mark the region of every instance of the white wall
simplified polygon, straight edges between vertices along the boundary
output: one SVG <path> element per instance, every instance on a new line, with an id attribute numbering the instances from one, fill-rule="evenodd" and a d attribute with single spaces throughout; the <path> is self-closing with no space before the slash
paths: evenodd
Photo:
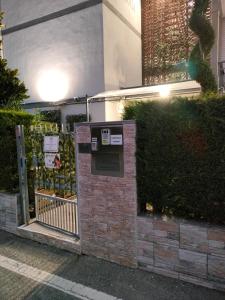
<path id="1" fill-rule="evenodd" d="M 11 33 L 4 35 L 4 55 L 10 67 L 19 69 L 20 79 L 24 81 L 32 101 L 39 101 L 43 100 L 38 87 L 38 81 L 45 73 L 50 71 L 62 74 L 68 87 L 60 99 L 72 98 L 87 95 L 92 96 L 102 91 L 137 85 L 141 85 L 142 68 L 141 63 L 141 17 L 140 0 L 105 0 L 100 4 L 54 19 Z M 85 1 L 87 0 L 1 0 L 2 8 L 5 12 L 5 20 L 6 28 L 32 20 Z M 61 85 L 53 82 L 53 91 Z M 50 90 L 50 83 L 45 90 Z M 49 101 L 52 99 L 43 99 Z"/>
<path id="2" fill-rule="evenodd" d="M 66 128 L 66 117 L 69 115 L 73 115 L 86 114 L 86 104 L 74 104 L 72 105 L 68 105 L 60 106 L 61 114 L 61 121 L 64 125 L 64 128 Z"/>
<path id="3" fill-rule="evenodd" d="M 89 109 L 91 118 L 91 122 L 105 122 L 106 120 L 106 107 L 105 102 L 94 102 L 89 104 Z"/>
<path id="4" fill-rule="evenodd" d="M 104 48 L 105 83 L 105 90 L 111 90 L 118 89 L 122 87 L 127 87 L 141 85 L 142 83 L 142 75 L 141 36 L 137 34 L 113 11 L 105 4 L 103 6 L 103 16 Z M 141 27 L 140 23 L 141 19 L 140 10 L 140 6 L 137 6 L 137 10 L 134 11 L 129 5 L 129 0 L 120 1 L 114 0 L 109 0 L 118 13 L 124 17 L 134 28 L 137 31 L 141 34 Z M 140 0 L 133 0 L 138 1 Z"/>
<path id="5" fill-rule="evenodd" d="M 1 0 L 2 6 L 3 11 L 7 12 L 5 16 L 4 21 L 6 28 L 10 27 L 32 20 L 46 15 L 68 7 L 72 6 L 85 1 L 86 0 Z"/>
<path id="6" fill-rule="evenodd" d="M 105 3 L 107 2 L 110 4 L 124 17 L 134 26 L 137 31 L 141 32 L 141 0 L 106 0 L 104 1 Z"/>
<path id="7" fill-rule="evenodd" d="M 225 61 L 225 18 L 221 19 L 221 24 L 220 39 L 220 48 L 219 61 Z"/>
<path id="8" fill-rule="evenodd" d="M 122 116 L 124 104 L 122 100 L 117 100 L 119 101 L 106 101 L 106 120 L 107 122 L 114 121 L 118 121 L 122 120 Z"/>
<path id="9" fill-rule="evenodd" d="M 104 72 L 103 49 L 102 8 L 101 4 L 83 10 L 24 29 L 4 36 L 4 54 L 8 61 L 10 67 L 19 69 L 20 77 L 25 83 L 26 87 L 29 89 L 30 99 L 36 101 L 42 100 L 39 94 L 37 84 L 40 77 L 43 76 L 43 72 L 54 71 L 61 72 L 66 79 L 69 87 L 63 98 L 67 98 L 83 96 L 87 94 L 91 96 L 99 92 L 104 90 Z M 40 2 L 40 6 L 44 12 L 47 1 L 31 1 L 33 5 L 33 9 L 28 10 L 30 0 L 19 0 L 25 4 L 26 10 L 30 20 L 33 15 L 35 10 L 34 2 Z M 3 0 L 3 10 L 7 7 L 6 15 L 10 14 L 8 2 L 14 5 L 13 13 L 16 14 L 15 4 L 19 2 L 16 0 Z M 51 5 L 56 9 L 59 5 L 61 0 L 50 0 L 51 3 L 56 2 L 57 6 Z M 62 1 L 64 6 L 75 1 Z"/>

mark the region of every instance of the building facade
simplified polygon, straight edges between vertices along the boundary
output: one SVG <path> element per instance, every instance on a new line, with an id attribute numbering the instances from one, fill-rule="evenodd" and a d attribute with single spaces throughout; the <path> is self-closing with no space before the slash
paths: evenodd
<path id="1" fill-rule="evenodd" d="M 196 41 L 196 37 L 189 27 L 188 22 L 192 12 L 194 0 L 175 0 L 171 1 L 151 0 L 142 0 L 142 31 L 143 37 L 142 41 L 143 57 L 143 84 L 147 85 L 160 83 L 168 81 L 178 81 L 188 79 L 187 68 L 185 68 L 185 62 L 187 62 L 191 51 Z M 214 47 L 211 54 L 211 65 L 218 83 L 221 85 L 221 65 L 225 58 L 225 0 L 212 0 L 207 12 L 207 17 L 211 20 L 216 36 Z"/>
<path id="2" fill-rule="evenodd" d="M 3 36 L 4 48 L 4 55 L 8 62 L 10 67 L 19 69 L 20 76 L 29 90 L 30 98 L 24 108 L 32 112 L 39 110 L 60 110 L 65 127 L 67 115 L 87 114 L 86 95 L 93 97 L 89 112 L 93 121 L 114 121 L 121 117 L 121 103 L 126 95 L 117 99 L 119 103 L 106 101 L 107 97 L 100 101 L 97 94 L 107 91 L 116 90 L 144 85 L 151 85 L 174 81 L 182 82 L 189 79 L 187 72 L 183 68 L 187 61 L 196 38 L 188 27 L 188 22 L 195 0 L 175 0 L 171 1 L 159 0 L 15 0 L 0 0 L 0 9 L 5 12 Z M 211 20 L 215 31 L 216 41 L 210 57 L 211 65 L 219 87 L 225 86 L 225 0 L 212 0 L 206 16 Z M 189 83 L 183 83 L 181 90 L 185 90 L 187 85 L 189 90 L 184 93 L 199 92 L 199 86 L 192 82 L 192 88 Z M 171 65 L 179 65 L 179 70 L 170 69 Z M 127 90 L 127 96 L 134 93 Z"/>
<path id="3" fill-rule="evenodd" d="M 24 82 L 29 91 L 30 101 L 53 101 L 88 95 L 92 96 L 99 92 L 111 89 L 117 89 L 141 84 L 141 9 L 140 0 L 30 0 L 1 0 L 1 9 L 5 14 L 4 20 L 5 28 L 2 32 L 4 45 L 4 56 L 8 61 L 10 67 L 19 69 L 20 77 Z"/>

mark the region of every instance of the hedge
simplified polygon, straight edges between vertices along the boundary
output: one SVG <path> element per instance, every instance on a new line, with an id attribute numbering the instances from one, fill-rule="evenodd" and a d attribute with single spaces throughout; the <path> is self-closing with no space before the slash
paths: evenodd
<path id="1" fill-rule="evenodd" d="M 58 127 L 61 128 L 61 111 L 59 110 L 45 110 L 47 111 L 42 111 L 40 112 L 41 120 L 42 121 L 48 122 L 51 123 L 57 123 Z"/>
<path id="2" fill-rule="evenodd" d="M 177 98 L 166 103 L 157 101 L 145 102 L 135 102 L 128 105 L 125 109 L 124 119 L 137 119 L 137 174 L 138 198 L 141 211 L 146 211 L 146 205 L 154 213 L 158 213 L 190 219 L 202 220 L 215 223 L 225 224 L 225 97 L 213 96 L 207 98 L 191 99 L 193 100 Z"/>
<path id="3" fill-rule="evenodd" d="M 87 120 L 87 115 L 85 114 L 80 114 L 76 115 L 67 115 L 66 117 L 66 121 L 68 128 L 69 131 L 72 132 L 74 131 L 74 123 L 79 123 L 88 121 Z"/>
<path id="4" fill-rule="evenodd" d="M 23 125 L 27 128 L 29 128 L 32 122 L 33 116 L 23 112 L 10 111 L 6 110 L 0 110 L 0 170 L 0 191 L 6 191 L 13 192 L 18 191 L 18 184 L 19 184 L 18 180 L 17 159 L 16 139 L 15 132 L 15 125 Z"/>

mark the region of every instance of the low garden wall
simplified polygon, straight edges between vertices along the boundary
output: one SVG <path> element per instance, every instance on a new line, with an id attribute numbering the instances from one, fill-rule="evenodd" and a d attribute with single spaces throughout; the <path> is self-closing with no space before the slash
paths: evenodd
<path id="1" fill-rule="evenodd" d="M 136 149 L 135 145 L 136 129 L 135 123 L 130 121 L 115 123 L 92 123 L 80 124 L 76 126 L 78 200 L 79 218 L 79 228 L 82 253 L 95 256 L 130 267 L 138 268 L 211 288 L 225 291 L 225 225 L 221 227 L 195 221 L 185 221 L 181 219 L 156 216 L 152 217 L 146 214 L 138 215 L 136 184 L 136 160 L 135 155 Z M 99 139 L 92 132 L 93 127 L 98 126 L 108 128 L 119 125 L 123 127 L 124 175 L 120 177 L 105 176 L 92 174 L 92 157 L 93 153 L 90 149 L 91 142 Z"/>
<path id="2" fill-rule="evenodd" d="M 21 225 L 22 214 L 21 210 L 19 194 L 0 193 L 0 229 L 13 233 L 16 233 L 17 229 L 18 226 Z"/>
<path id="3" fill-rule="evenodd" d="M 161 217 L 139 216 L 137 219 L 137 235 L 138 265 L 141 269 L 190 282 L 196 284 L 216 289 L 225 290 L 225 227 L 219 227 L 201 223 L 184 221 L 176 218 L 170 219 L 166 217 Z"/>

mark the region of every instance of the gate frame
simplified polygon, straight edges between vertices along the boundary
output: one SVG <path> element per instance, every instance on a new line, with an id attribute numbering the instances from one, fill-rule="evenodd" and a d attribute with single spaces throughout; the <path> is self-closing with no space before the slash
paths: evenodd
<path id="1" fill-rule="evenodd" d="M 17 125 L 16 128 L 16 135 L 17 153 L 18 167 L 19 179 L 19 183 L 21 199 L 22 204 L 23 216 L 23 220 L 24 224 L 29 225 L 30 221 L 29 208 L 29 196 L 28 191 L 27 170 L 27 162 L 25 150 L 24 125 Z"/>

